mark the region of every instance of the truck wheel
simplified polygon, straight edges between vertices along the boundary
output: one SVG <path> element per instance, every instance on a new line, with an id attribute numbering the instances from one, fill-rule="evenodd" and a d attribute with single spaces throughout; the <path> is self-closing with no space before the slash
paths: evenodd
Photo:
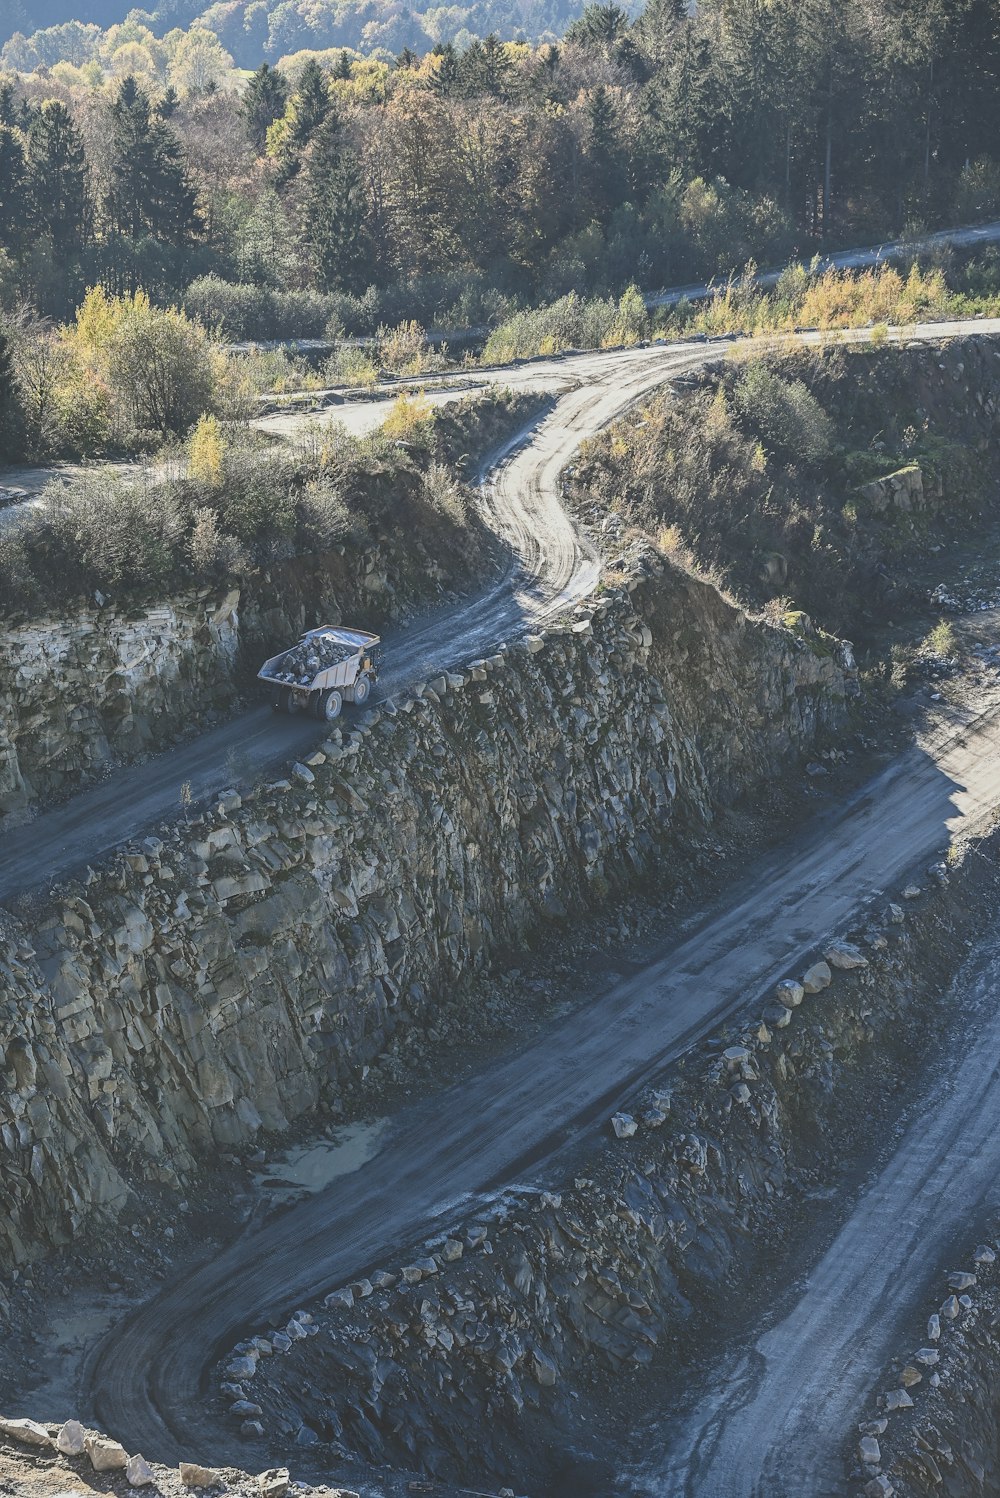
<path id="1" fill-rule="evenodd" d="M 300 710 L 300 705 L 292 689 L 284 686 L 279 692 L 277 706 L 278 710 L 290 715 L 296 715 Z"/>
<path id="2" fill-rule="evenodd" d="M 353 699 L 355 704 L 361 705 L 367 701 L 370 695 L 371 689 L 371 679 L 366 675 L 359 675 L 355 682 Z"/>
<path id="3" fill-rule="evenodd" d="M 321 694 L 319 698 L 317 715 L 321 721 L 331 722 L 340 716 L 343 704 L 343 698 L 341 692 L 335 688 Z"/>

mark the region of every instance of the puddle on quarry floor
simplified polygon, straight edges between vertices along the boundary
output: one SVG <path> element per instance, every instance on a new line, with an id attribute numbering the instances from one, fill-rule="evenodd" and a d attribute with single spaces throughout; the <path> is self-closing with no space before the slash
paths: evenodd
<path id="1" fill-rule="evenodd" d="M 323 1190 L 338 1178 L 355 1172 L 378 1154 L 388 1125 L 388 1119 L 382 1117 L 376 1121 L 335 1127 L 325 1136 L 290 1148 L 279 1153 L 255 1174 L 256 1185 L 274 1195 L 287 1194 L 315 1193 Z"/>

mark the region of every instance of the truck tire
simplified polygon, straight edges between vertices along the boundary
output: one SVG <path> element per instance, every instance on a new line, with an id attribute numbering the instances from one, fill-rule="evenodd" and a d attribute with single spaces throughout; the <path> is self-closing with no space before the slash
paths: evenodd
<path id="1" fill-rule="evenodd" d="M 296 715 L 300 710 L 300 704 L 294 693 L 290 687 L 283 687 L 279 692 L 276 706 L 278 710 L 289 715 Z"/>
<path id="2" fill-rule="evenodd" d="M 368 699 L 370 695 L 372 686 L 371 679 L 367 675 L 361 674 L 356 679 L 353 690 L 353 700 L 355 704 L 360 705 L 365 703 Z"/>
<path id="3" fill-rule="evenodd" d="M 316 709 L 317 717 L 322 721 L 331 722 L 340 716 L 343 704 L 343 695 L 338 689 L 331 689 L 319 694 Z"/>

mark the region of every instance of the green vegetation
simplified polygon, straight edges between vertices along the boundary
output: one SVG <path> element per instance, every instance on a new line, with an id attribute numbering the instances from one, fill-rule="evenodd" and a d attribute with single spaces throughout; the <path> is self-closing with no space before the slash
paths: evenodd
<path id="1" fill-rule="evenodd" d="M 803 614 L 823 628 L 864 644 L 885 619 L 911 607 L 926 607 L 926 586 L 913 588 L 914 569 L 942 544 L 980 521 L 996 495 L 997 469 L 989 419 L 956 378 L 961 368 L 970 383 L 993 378 L 993 355 L 965 349 L 949 354 L 836 347 L 728 363 L 681 397 L 659 396 L 588 446 L 573 473 L 573 496 L 585 517 L 599 524 L 612 512 L 622 528 L 641 527 L 668 551 L 712 578 L 743 601 L 801 630 Z M 946 624 L 935 630 L 935 653 L 952 654 Z M 858 492 L 874 480 L 880 481 L 874 494 Z"/>
<path id="2" fill-rule="evenodd" d="M 419 398 L 386 406 L 386 425 L 367 439 L 353 439 L 333 424 L 296 444 L 274 447 L 251 433 L 207 415 L 196 423 L 186 442 L 138 474 L 105 469 L 47 489 L 38 507 L 23 507 L 8 515 L 0 531 L 0 616 L 31 615 L 94 594 L 162 598 L 187 585 L 218 583 L 297 556 L 327 553 L 336 547 L 366 548 L 383 536 L 418 536 L 431 557 L 438 547 L 477 566 L 488 544 L 474 506 L 467 505 L 462 476 L 480 454 L 523 425 L 540 405 L 536 398 L 499 393 L 457 403 L 438 414 Z"/>
<path id="3" fill-rule="evenodd" d="M 576 299 L 571 315 L 590 338 L 610 338 L 623 291 L 738 273 L 748 260 L 771 264 L 839 242 L 875 240 L 905 228 L 1000 213 L 1000 13 L 992 0 L 923 0 L 919 7 L 890 0 L 714 0 L 653 0 L 636 19 L 613 4 L 497 15 L 497 24 L 537 37 L 571 22 L 560 45 L 473 37 L 489 26 L 489 6 L 384 13 L 338 0 L 234 0 L 201 13 L 179 0 L 104 27 L 71 21 L 8 41 L 0 97 L 0 303 L 67 320 L 94 284 L 115 297 L 144 289 L 155 305 L 179 304 L 230 338 L 372 332 L 414 319 L 424 325 L 496 324 L 525 306 Z M 580 298 L 616 305 L 584 313 Z M 55 20 L 58 0 L 31 12 Z"/>

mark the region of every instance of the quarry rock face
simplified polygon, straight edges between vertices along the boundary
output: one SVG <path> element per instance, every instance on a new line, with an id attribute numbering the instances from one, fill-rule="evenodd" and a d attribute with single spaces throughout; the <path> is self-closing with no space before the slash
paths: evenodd
<path id="1" fill-rule="evenodd" d="M 0 821 L 26 811 L 37 801 L 70 792 L 117 761 L 133 759 L 161 745 L 199 719 L 208 709 L 225 707 L 235 696 L 239 590 L 184 596 L 158 607 L 126 611 L 111 607 L 80 610 L 73 614 L 0 629 Z"/>
<path id="2" fill-rule="evenodd" d="M 163 839 L 147 839 L 80 884 L 68 887 L 24 928 L 0 911 L 0 1055 L 5 1059 L 0 1109 L 0 1257 L 16 1264 L 41 1245 L 64 1243 L 94 1219 L 112 1219 L 126 1200 L 130 1170 L 172 1186 L 188 1176 L 200 1151 L 241 1144 L 262 1127 L 281 1131 L 369 1065 L 399 1028 L 428 1019 L 466 974 L 482 968 L 505 942 L 520 941 L 544 923 L 603 903 L 665 858 L 736 795 L 780 772 L 842 718 L 850 677 L 834 657 L 744 615 L 710 586 L 651 560 L 588 609 L 544 636 L 544 648 L 520 646 L 414 692 L 396 711 L 373 711 L 358 731 L 331 739 L 310 760 L 311 780 L 282 780 L 245 798 L 231 797 Z"/>

